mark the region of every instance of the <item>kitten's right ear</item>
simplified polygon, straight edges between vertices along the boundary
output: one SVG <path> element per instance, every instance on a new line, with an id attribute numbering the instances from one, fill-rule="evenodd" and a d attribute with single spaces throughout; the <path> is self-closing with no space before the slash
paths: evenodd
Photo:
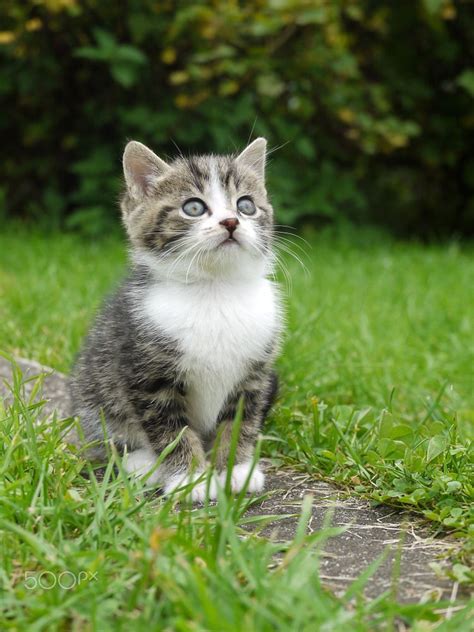
<path id="1" fill-rule="evenodd" d="M 150 193 L 156 181 L 163 176 L 170 170 L 170 166 L 156 155 L 153 151 L 141 143 L 136 141 L 130 141 L 125 148 L 123 156 L 123 167 L 126 184 L 130 194 L 137 199 L 145 196 Z"/>
<path id="2" fill-rule="evenodd" d="M 248 168 L 255 172 L 260 178 L 264 178 L 266 155 L 267 140 L 260 136 L 247 146 L 239 155 L 236 159 L 236 163 Z"/>

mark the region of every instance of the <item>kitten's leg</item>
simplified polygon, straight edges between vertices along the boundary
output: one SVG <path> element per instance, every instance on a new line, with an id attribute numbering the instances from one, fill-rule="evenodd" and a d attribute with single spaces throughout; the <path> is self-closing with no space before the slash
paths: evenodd
<path id="1" fill-rule="evenodd" d="M 167 388 L 165 392 L 152 394 L 153 396 L 141 394 L 135 401 L 137 412 L 140 416 L 142 427 L 146 433 L 150 448 L 143 448 L 130 453 L 124 462 L 126 471 L 140 475 L 150 471 L 156 463 L 159 454 L 170 444 L 175 440 L 182 430 L 186 428 L 180 440 L 173 450 L 158 467 L 148 480 L 152 483 L 161 483 L 166 493 L 170 493 L 175 489 L 195 480 L 203 474 L 205 467 L 205 455 L 203 446 L 200 438 L 189 426 L 188 419 L 186 415 L 184 399 L 179 393 Z M 206 481 L 204 480 L 193 487 L 191 493 L 192 499 L 198 501 L 204 499 L 206 490 Z M 215 497 L 215 487 L 211 485 L 209 491 L 210 497 Z"/>
<path id="2" fill-rule="evenodd" d="M 235 417 L 240 396 L 244 396 L 244 404 L 243 417 L 238 440 L 234 465 L 231 478 L 231 487 L 234 492 L 240 492 L 248 479 L 247 491 L 252 492 L 262 491 L 264 486 L 264 475 L 257 462 L 249 479 L 249 474 L 252 469 L 254 448 L 263 422 L 276 396 L 278 381 L 275 373 L 262 371 L 251 376 L 246 382 L 242 391 L 232 398 L 221 413 L 222 427 L 218 429 L 220 437 L 217 452 L 216 466 L 219 473 L 220 484 L 225 484 L 233 422 Z"/>
<path id="3" fill-rule="evenodd" d="M 79 418 L 79 428 L 71 436 L 71 442 L 81 448 L 83 454 L 92 462 L 98 463 L 106 461 L 109 453 L 107 448 L 107 444 L 114 443 L 119 451 L 123 448 L 123 442 L 118 441 L 104 417 L 102 411 L 95 408 L 85 406 L 81 407 L 77 406 L 75 409 L 77 417 Z"/>

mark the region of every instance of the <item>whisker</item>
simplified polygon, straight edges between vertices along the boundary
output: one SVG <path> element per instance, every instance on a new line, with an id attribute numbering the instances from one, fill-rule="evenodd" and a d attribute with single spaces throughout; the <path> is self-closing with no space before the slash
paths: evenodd
<path id="1" fill-rule="evenodd" d="M 170 138 L 172 139 L 170 139 L 172 143 L 176 148 L 178 152 L 179 157 L 183 159 L 184 159 L 184 156 L 182 151 L 177 144 L 174 139 Z"/>
<path id="2" fill-rule="evenodd" d="M 258 117 L 256 116 L 253 123 L 248 137 L 247 144 L 248 145 L 250 144 L 250 140 L 253 134 L 253 133 L 257 120 Z"/>
<path id="3" fill-rule="evenodd" d="M 281 256 L 274 250 L 272 250 L 263 244 L 260 244 L 260 248 L 255 248 L 260 255 L 267 256 L 272 263 L 272 269 L 271 273 L 274 279 L 276 279 L 276 275 L 273 268 L 275 263 L 276 267 L 280 269 L 283 275 L 286 292 L 288 296 L 291 296 L 293 287 L 292 278 L 287 266 L 285 262 Z"/>
<path id="4" fill-rule="evenodd" d="M 280 145 L 274 147 L 268 150 L 267 149 L 266 155 L 268 156 L 273 153 L 281 149 L 287 145 L 292 141 L 289 140 L 287 141 L 286 141 Z"/>
<path id="5" fill-rule="evenodd" d="M 183 246 L 184 246 L 190 243 L 193 243 L 193 239 L 189 237 L 184 237 L 174 241 L 170 246 L 166 247 L 166 244 L 162 250 L 164 256 L 165 255 L 166 255 L 177 250 Z"/>
<path id="6" fill-rule="evenodd" d="M 281 257 L 274 251 L 273 251 L 270 256 L 276 262 L 277 266 L 281 271 L 283 275 L 287 294 L 290 297 L 292 293 L 292 287 L 293 287 L 291 275 L 285 263 Z"/>
<path id="7" fill-rule="evenodd" d="M 311 250 L 312 248 L 312 244 L 305 239 L 299 235 L 294 233 L 283 231 L 274 230 L 273 232 L 282 235 L 286 235 L 304 242 Z M 280 225 L 276 224 L 272 227 L 275 228 L 286 228 L 294 230 L 297 230 L 287 225 Z"/>
<path id="8" fill-rule="evenodd" d="M 276 248 L 279 248 L 298 262 L 306 275 L 309 275 L 309 271 L 307 267 L 297 254 L 292 251 L 286 246 L 285 245 L 280 243 L 281 244 L 276 244 Z"/>
<path id="9" fill-rule="evenodd" d="M 188 266 L 186 273 L 185 279 L 186 285 L 188 282 L 188 276 L 193 263 L 197 255 L 199 258 L 199 254 L 202 253 L 203 247 L 202 249 L 202 244 L 198 244 L 200 247 L 197 252 L 192 258 Z M 198 257 L 198 261 L 199 263 L 199 259 Z"/>
<path id="10" fill-rule="evenodd" d="M 198 248 L 202 245 L 199 243 L 195 243 L 178 255 L 179 256 L 175 259 L 168 272 L 168 278 L 170 277 L 172 272 L 174 271 L 178 264 L 183 259 L 195 249 L 196 247 Z"/>
<path id="11" fill-rule="evenodd" d="M 299 244 L 295 243 L 291 240 L 287 238 L 277 234 L 278 235 L 274 236 L 274 241 L 277 243 L 283 243 L 287 245 L 289 247 L 291 246 L 298 249 L 305 257 L 309 256 L 305 249 Z"/>

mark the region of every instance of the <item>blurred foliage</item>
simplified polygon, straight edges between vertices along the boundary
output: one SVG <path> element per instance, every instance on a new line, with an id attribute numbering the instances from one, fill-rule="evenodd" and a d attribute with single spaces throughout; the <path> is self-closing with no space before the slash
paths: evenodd
<path id="1" fill-rule="evenodd" d="M 24 215 L 51 226 L 67 226 L 98 234 L 116 222 L 116 200 L 120 186 L 120 155 L 126 139 L 139 139 L 165 155 L 177 154 L 177 145 L 186 152 L 227 151 L 242 147 L 250 136 L 265 135 L 278 153 L 270 160 L 269 179 L 280 221 L 287 223 L 341 221 L 380 223 L 397 232 L 435 235 L 471 232 L 474 226 L 474 158 L 472 154 L 474 123 L 474 69 L 473 6 L 469 0 L 414 0 L 407 2 L 364 0 L 195 0 L 191 2 L 164 0 L 5 0 L 0 38 L 0 85 L 3 183 L 0 187 L 0 207 L 5 215 Z"/>

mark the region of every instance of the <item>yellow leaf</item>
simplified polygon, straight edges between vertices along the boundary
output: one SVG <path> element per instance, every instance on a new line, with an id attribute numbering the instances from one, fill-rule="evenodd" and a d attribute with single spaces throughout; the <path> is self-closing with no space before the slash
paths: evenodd
<path id="1" fill-rule="evenodd" d="M 171 64 L 175 62 L 177 56 L 176 51 L 174 48 L 169 47 L 164 49 L 161 55 L 161 57 L 162 61 L 166 64 Z"/>
<path id="2" fill-rule="evenodd" d="M 239 84 L 237 81 L 233 80 L 226 80 L 219 85 L 219 94 L 223 96 L 234 94 L 239 90 Z"/>
<path id="3" fill-rule="evenodd" d="M 206 24 L 201 26 L 200 31 L 201 36 L 205 39 L 211 40 L 215 38 L 217 31 L 217 27 L 213 24 Z"/>
<path id="4" fill-rule="evenodd" d="M 12 42 L 16 39 L 16 37 L 14 33 L 10 31 L 2 31 L 4 32 L 0 32 L 0 45 L 3 44 L 8 44 Z"/>
<path id="5" fill-rule="evenodd" d="M 386 135 L 386 138 L 389 143 L 394 147 L 398 148 L 406 146 L 408 142 L 408 140 L 407 136 L 400 134 L 389 134 L 391 135 Z"/>
<path id="6" fill-rule="evenodd" d="M 73 8 L 77 6 L 77 0 L 45 0 L 43 2 L 50 11 L 54 12 L 58 12 L 64 9 L 69 8 Z"/>
<path id="7" fill-rule="evenodd" d="M 171 529 L 165 529 L 160 527 L 156 527 L 152 532 L 149 540 L 150 548 L 156 553 L 161 547 L 162 542 L 170 538 L 175 532 Z"/>
<path id="8" fill-rule="evenodd" d="M 353 111 L 348 108 L 342 108 L 337 111 L 337 113 L 339 118 L 344 122 L 349 124 L 353 122 L 355 119 L 355 115 Z"/>
<path id="9" fill-rule="evenodd" d="M 25 27 L 26 31 L 30 31 L 29 32 L 38 30 L 42 28 L 42 22 L 39 18 L 34 18 L 29 20 L 25 23 Z"/>
<path id="10" fill-rule="evenodd" d="M 187 72 L 182 70 L 178 71 L 176 71 L 170 74 L 170 78 L 169 79 L 171 84 L 176 85 L 181 85 L 185 83 L 189 80 L 189 76 Z"/>
<path id="11" fill-rule="evenodd" d="M 443 8 L 441 12 L 441 15 L 443 19 L 448 20 L 452 20 L 456 18 L 457 14 L 457 12 L 455 6 L 451 4 L 446 4 Z"/>
<path id="12" fill-rule="evenodd" d="M 187 94 L 178 94 L 175 98 L 175 104 L 176 104 L 178 108 L 183 109 L 190 107 L 191 103 L 191 101 Z"/>

